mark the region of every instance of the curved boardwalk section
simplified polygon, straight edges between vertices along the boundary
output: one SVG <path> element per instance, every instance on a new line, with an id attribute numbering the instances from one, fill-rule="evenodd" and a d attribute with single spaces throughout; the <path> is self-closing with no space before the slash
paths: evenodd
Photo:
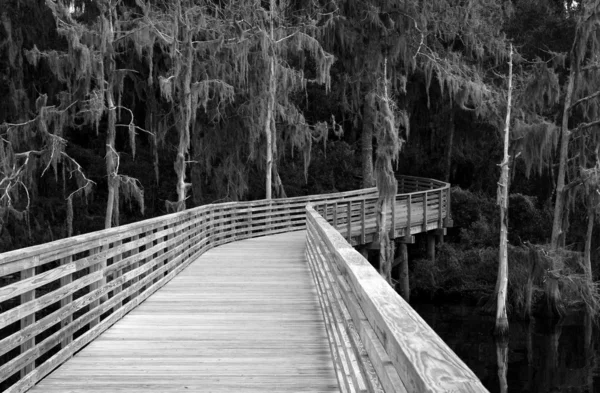
<path id="1" fill-rule="evenodd" d="M 477 378 L 350 245 L 377 241 L 377 191 L 373 188 L 340 193 L 292 198 L 206 205 L 174 214 L 0 254 L 0 389 L 10 393 L 33 392 L 139 392 L 156 391 L 269 392 L 301 391 L 330 392 L 485 392 Z M 430 179 L 401 177 L 395 202 L 387 215 L 390 238 L 404 237 L 405 242 L 413 240 L 411 235 L 445 227 L 451 223 L 449 184 Z"/>
<path id="2" fill-rule="evenodd" d="M 206 252 L 160 290 L 117 323 L 30 391 L 35 392 L 164 392 L 177 391 L 234 392 L 332 392 L 338 390 L 322 314 L 308 266 L 305 261 L 305 231 L 246 240 L 217 247 Z"/>

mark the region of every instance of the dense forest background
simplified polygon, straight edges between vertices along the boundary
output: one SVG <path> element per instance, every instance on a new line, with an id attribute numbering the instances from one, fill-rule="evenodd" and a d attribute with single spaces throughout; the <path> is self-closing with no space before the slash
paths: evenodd
<path id="1" fill-rule="evenodd" d="M 435 267 L 423 261 L 413 263 L 415 289 L 432 292 L 471 291 L 477 296 L 493 291 L 498 260 L 499 217 L 496 202 L 506 110 L 509 44 L 514 44 L 514 94 L 510 127 L 510 181 L 509 228 L 511 285 L 516 288 L 529 279 L 556 282 L 566 299 L 585 285 L 589 307 L 598 271 L 597 211 L 599 200 L 600 53 L 599 48 L 600 1 L 522 0 L 436 0 L 432 1 L 340 0 L 1 0 L 0 22 L 0 252 L 7 251 L 156 216 L 208 203 L 335 192 L 383 184 L 390 172 L 445 180 L 452 184 L 455 227 L 446 243 L 439 246 Z M 512 305 L 525 307 L 527 293 L 509 289 Z M 531 263 L 539 267 L 537 277 L 530 272 Z"/>

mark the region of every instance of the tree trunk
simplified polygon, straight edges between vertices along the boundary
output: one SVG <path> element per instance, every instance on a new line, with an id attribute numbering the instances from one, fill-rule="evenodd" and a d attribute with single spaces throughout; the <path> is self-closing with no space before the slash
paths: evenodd
<path id="1" fill-rule="evenodd" d="M 551 250 L 556 251 L 559 247 L 559 240 L 566 238 L 564 231 L 564 210 L 566 198 L 565 187 L 565 175 L 568 158 L 568 150 L 570 135 L 568 127 L 569 117 L 569 113 L 574 89 L 575 77 L 575 60 L 573 54 L 571 56 L 571 69 L 569 75 L 567 89 L 563 111 L 561 134 L 561 141 L 560 158 L 557 181 L 554 217 L 551 238 Z M 546 281 L 545 290 L 546 288 L 547 311 L 550 317 L 560 316 L 560 294 L 557 279 L 550 278 Z M 551 260 L 552 270 L 556 268 L 554 260 Z"/>
<path id="2" fill-rule="evenodd" d="M 557 250 L 559 243 L 559 238 L 562 232 L 563 214 L 566 196 L 564 191 L 565 185 L 565 176 L 568 157 L 568 149 L 570 134 L 568 127 L 569 113 L 574 89 L 575 71 L 574 57 L 571 55 L 571 66 L 563 110 L 561 133 L 561 141 L 560 158 L 556 190 L 555 208 L 551 238 L 551 250 Z"/>
<path id="3" fill-rule="evenodd" d="M 379 211 L 379 225 L 380 247 L 380 258 L 379 267 L 380 273 L 385 280 L 391 285 L 391 270 L 393 259 L 393 242 L 390 242 L 387 223 L 387 213 L 389 209 L 389 203 L 387 198 L 380 201 L 382 203 L 378 203 Z"/>
<path id="4" fill-rule="evenodd" d="M 446 164 L 444 177 L 444 181 L 448 183 L 450 182 L 451 167 L 452 161 L 452 156 L 454 136 L 455 131 L 454 118 L 454 111 L 451 107 L 450 112 L 450 117 L 448 123 L 449 131 L 447 144 L 446 157 Z"/>
<path id="5" fill-rule="evenodd" d="M 373 136 L 373 110 L 367 100 L 365 100 L 363 111 L 363 125 L 361 137 L 362 151 L 362 166 L 363 188 L 368 188 L 373 187 L 373 180 L 374 176 L 373 169 L 373 146 L 372 142 Z"/>
<path id="6" fill-rule="evenodd" d="M 591 195 L 588 199 L 589 208 L 588 206 L 588 222 L 586 234 L 584 254 L 584 261 L 585 273 L 590 283 L 592 282 L 592 277 L 591 254 L 591 247 L 593 230 L 593 226 L 595 217 L 595 208 L 593 198 Z"/>
<path id="7" fill-rule="evenodd" d="M 107 140 L 106 138 L 106 163 L 108 190 L 108 196 L 105 220 L 105 229 L 111 228 L 114 216 L 114 209 L 118 209 L 119 205 L 115 206 L 116 195 L 115 194 L 118 190 L 118 180 L 117 169 L 118 154 L 115 147 L 116 131 L 116 111 L 113 92 L 114 83 L 112 75 L 114 71 L 114 60 L 109 58 L 108 65 L 105 71 L 108 76 L 107 81 L 106 92 L 105 92 L 108 109 Z M 112 46 L 113 29 L 112 24 L 112 18 L 109 14 L 109 27 L 110 31 L 107 34 L 109 41 L 107 45 Z"/>
<path id="8" fill-rule="evenodd" d="M 498 202 L 500 206 L 500 231 L 499 262 L 497 284 L 497 300 L 496 317 L 495 334 L 501 336 L 506 336 L 508 333 L 508 323 L 506 307 L 506 301 L 508 278 L 508 264 L 507 245 L 508 223 L 508 198 L 509 176 L 509 157 L 508 152 L 509 144 L 510 120 L 512 100 L 512 44 L 510 48 L 509 73 L 508 90 L 507 111 L 504 132 L 504 157 L 501 166 L 501 174 L 498 186 Z"/>
<path id="9" fill-rule="evenodd" d="M 180 135 L 175 166 L 175 170 L 177 177 L 177 204 L 176 211 L 182 211 L 186 209 L 186 193 L 187 185 L 185 181 L 186 173 L 186 156 L 189 150 L 190 142 L 190 129 L 192 118 L 192 97 L 191 88 L 193 61 L 194 56 L 191 32 L 187 32 L 187 38 L 186 43 L 187 47 L 185 65 L 185 71 L 182 88 L 183 96 L 183 101 L 181 119 L 183 123 L 180 127 Z M 190 28 L 187 23 L 184 29 Z"/>
<path id="10" fill-rule="evenodd" d="M 266 161 L 266 194 L 265 199 L 272 199 L 272 185 L 273 157 L 274 145 L 276 142 L 273 137 L 275 134 L 275 124 L 274 113 L 276 93 L 276 78 L 275 69 L 276 65 L 275 58 L 275 54 L 271 51 L 269 63 L 269 72 L 268 95 L 267 109 L 265 125 L 265 132 L 267 144 Z M 274 50 L 273 46 L 275 45 L 274 30 L 274 22 L 276 3 L 275 5 L 275 0 L 270 0 L 270 44 Z"/>
<path id="11" fill-rule="evenodd" d="M 110 131 L 110 126 L 107 132 L 106 150 L 106 166 L 108 178 L 107 180 L 108 186 L 108 195 L 105 219 L 105 229 L 111 228 L 112 225 L 115 195 L 116 189 L 116 183 L 119 181 L 116 173 L 115 156 L 117 154 L 114 149 L 115 139 L 115 130 Z M 115 110 L 114 108 L 109 110 L 109 119 L 114 116 L 113 114 Z"/>
<path id="12" fill-rule="evenodd" d="M 273 188 L 275 192 L 275 198 L 287 198 L 287 194 L 286 193 L 282 182 L 278 171 L 277 163 L 275 162 L 274 161 L 272 168 L 273 168 L 273 172 L 272 177 L 274 181 L 273 182 Z"/>

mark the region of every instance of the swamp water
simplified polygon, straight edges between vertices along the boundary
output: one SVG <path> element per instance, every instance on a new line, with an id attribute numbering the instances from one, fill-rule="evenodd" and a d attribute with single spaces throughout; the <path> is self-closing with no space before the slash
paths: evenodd
<path id="1" fill-rule="evenodd" d="M 494 326 L 494 317 L 479 314 L 475 307 L 462 305 L 436 305 L 425 303 L 410 304 L 434 330 L 476 374 L 491 393 L 504 392 L 558 393 L 600 393 L 600 329 L 582 316 L 569 318 L 553 324 L 537 319 L 530 324 L 522 321 L 511 321 L 508 348 L 498 347 L 492 334 Z M 505 378 L 500 367 L 507 353 Z"/>

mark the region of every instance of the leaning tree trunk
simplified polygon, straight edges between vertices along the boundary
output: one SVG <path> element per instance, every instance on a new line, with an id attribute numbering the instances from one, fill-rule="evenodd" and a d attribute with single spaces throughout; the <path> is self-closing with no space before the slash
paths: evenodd
<path id="1" fill-rule="evenodd" d="M 497 282 L 497 300 L 496 317 L 495 334 L 501 336 L 506 336 L 508 333 L 508 323 L 506 307 L 506 301 L 508 278 L 508 257 L 507 253 L 508 215 L 508 199 L 509 177 L 509 160 L 508 149 L 509 145 L 510 119 L 512 100 L 512 44 L 510 48 L 509 73 L 508 89 L 507 112 L 504 131 L 504 157 L 501 166 L 501 172 L 500 181 L 498 185 L 498 203 L 500 206 L 500 233 L 499 264 Z"/>

